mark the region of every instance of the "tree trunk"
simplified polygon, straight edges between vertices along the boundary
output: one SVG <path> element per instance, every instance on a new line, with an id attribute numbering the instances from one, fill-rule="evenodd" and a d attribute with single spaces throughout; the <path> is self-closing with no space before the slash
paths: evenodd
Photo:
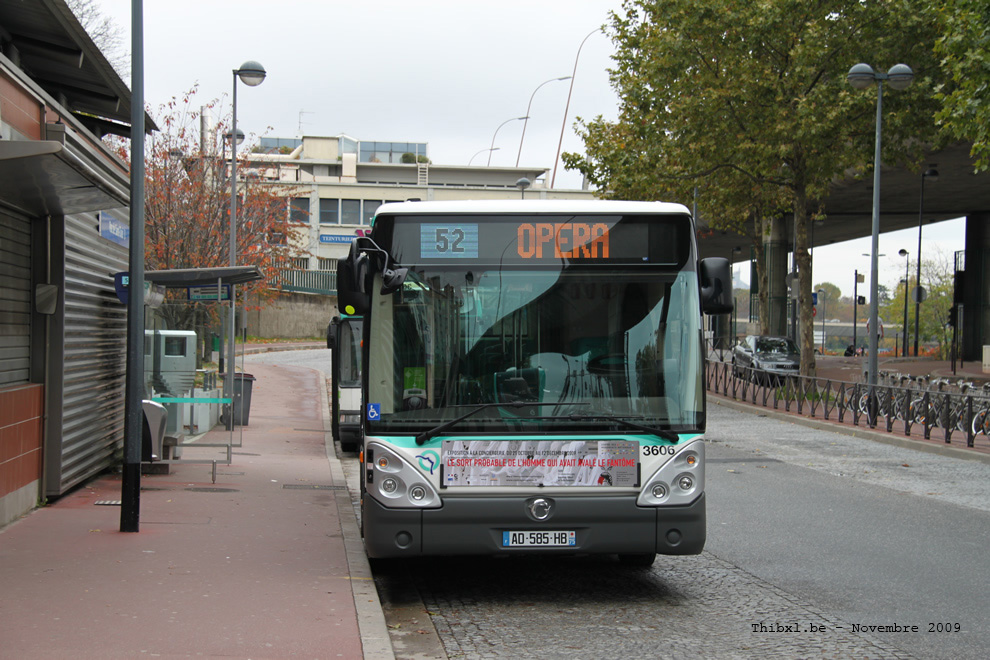
<path id="1" fill-rule="evenodd" d="M 802 376 L 816 376 L 816 364 L 814 352 L 813 318 L 811 301 L 813 284 L 812 273 L 812 262 L 809 250 L 808 233 L 808 200 L 804 187 L 798 187 L 795 191 L 794 229 L 796 233 L 796 262 L 799 282 L 798 291 L 798 346 L 800 350 L 800 372 Z"/>

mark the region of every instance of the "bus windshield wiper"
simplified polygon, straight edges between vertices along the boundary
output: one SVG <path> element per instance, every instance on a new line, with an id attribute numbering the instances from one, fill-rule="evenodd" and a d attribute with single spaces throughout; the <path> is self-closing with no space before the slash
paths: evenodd
<path id="1" fill-rule="evenodd" d="M 422 445 L 428 441 L 464 420 L 481 411 L 492 407 L 515 408 L 525 408 L 539 406 L 554 406 L 558 403 L 547 403 L 520 401 L 515 402 L 497 403 L 482 403 L 472 407 L 472 409 L 463 415 L 443 423 L 416 436 L 415 439 L 417 445 Z"/>
<path id="2" fill-rule="evenodd" d="M 588 414 L 573 414 L 544 418 L 545 419 L 566 419 L 576 421 L 583 421 L 599 419 L 613 421 L 626 427 L 655 435 L 661 438 L 675 443 L 679 441 L 679 435 L 675 432 L 668 430 L 656 428 L 634 422 L 624 418 L 606 413 L 596 411 Z"/>

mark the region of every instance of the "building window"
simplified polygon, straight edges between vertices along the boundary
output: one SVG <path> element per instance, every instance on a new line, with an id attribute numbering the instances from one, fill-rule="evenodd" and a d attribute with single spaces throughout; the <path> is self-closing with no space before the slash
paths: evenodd
<path id="1" fill-rule="evenodd" d="M 361 200 L 357 200 L 341 199 L 341 224 L 357 225 L 361 224 Z"/>
<path id="2" fill-rule="evenodd" d="M 338 207 L 339 203 L 339 199 L 319 199 L 319 218 L 320 224 L 339 224 L 340 219 Z"/>
<path id="3" fill-rule="evenodd" d="M 309 223 L 309 209 L 310 205 L 309 198 L 294 198 L 290 200 L 290 222 L 299 223 Z"/>
<path id="4" fill-rule="evenodd" d="M 363 207 L 362 220 L 361 224 L 366 225 L 372 225 L 372 220 L 378 208 L 382 203 L 380 200 L 363 200 Z"/>
<path id="5" fill-rule="evenodd" d="M 338 259 L 322 258 L 318 258 L 318 270 L 323 271 L 330 271 L 335 272 L 337 268 Z"/>

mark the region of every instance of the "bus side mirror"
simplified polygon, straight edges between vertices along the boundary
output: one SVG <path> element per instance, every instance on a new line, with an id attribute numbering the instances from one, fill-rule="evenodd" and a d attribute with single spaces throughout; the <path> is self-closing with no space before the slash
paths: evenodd
<path id="1" fill-rule="evenodd" d="M 408 268 L 401 268 L 389 269 L 387 268 L 383 270 L 382 276 L 383 278 L 381 290 L 381 295 L 388 295 L 397 291 L 401 288 L 408 272 Z"/>
<path id="2" fill-rule="evenodd" d="M 342 313 L 350 315 L 363 315 L 367 313 L 370 307 L 370 295 L 367 291 L 367 285 L 369 266 L 369 258 L 367 254 L 352 249 L 351 254 L 345 259 L 338 261 L 337 272 L 338 307 Z"/>
<path id="3" fill-rule="evenodd" d="M 712 257 L 701 260 L 700 269 L 702 309 L 704 313 L 712 315 L 727 314 L 732 312 L 733 307 L 731 270 L 728 259 L 717 257 Z"/>

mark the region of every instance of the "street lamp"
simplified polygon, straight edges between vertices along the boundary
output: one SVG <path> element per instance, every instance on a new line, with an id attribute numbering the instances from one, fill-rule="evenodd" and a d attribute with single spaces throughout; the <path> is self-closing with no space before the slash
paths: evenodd
<path id="1" fill-rule="evenodd" d="M 524 199 L 524 191 L 531 186 L 531 182 L 527 177 L 522 177 L 516 181 L 515 186 L 519 188 L 521 192 L 521 199 Z"/>
<path id="2" fill-rule="evenodd" d="M 876 72 L 869 64 L 862 63 L 852 66 L 847 75 L 847 80 L 852 87 L 859 90 L 866 89 L 875 82 L 877 88 L 877 103 L 875 131 L 874 185 L 873 190 L 872 213 L 871 288 L 869 348 L 867 371 L 867 381 L 871 394 L 877 385 L 878 347 L 878 293 L 879 213 L 881 154 L 882 112 L 883 81 L 889 81 L 890 86 L 896 90 L 906 89 L 912 82 L 914 75 L 910 67 L 904 64 L 896 64 L 886 73 Z"/>
<path id="3" fill-rule="evenodd" d="M 235 131 L 230 131 L 225 133 L 222 148 L 222 160 L 226 163 L 226 152 L 227 144 L 231 143 L 231 138 L 235 135 Z M 236 131 L 236 145 L 241 145 L 245 139 L 245 135 L 242 130 L 238 129 Z"/>
<path id="4" fill-rule="evenodd" d="M 897 253 L 901 256 L 905 258 L 904 299 L 904 323 L 902 347 L 902 357 L 907 355 L 908 310 L 909 262 L 909 252 L 903 248 Z"/>
<path id="5" fill-rule="evenodd" d="M 486 152 L 489 152 L 500 149 L 498 146 L 493 148 L 488 148 L 480 150 L 476 153 L 469 159 L 468 166 L 470 166 L 476 156 Z"/>
<path id="6" fill-rule="evenodd" d="M 926 171 L 922 173 L 920 202 L 919 203 L 919 219 L 917 261 L 915 304 L 915 325 L 914 348 L 915 357 L 919 355 L 919 331 L 920 305 L 922 293 L 920 278 L 921 274 L 922 221 L 923 208 L 924 202 L 924 187 L 925 179 L 928 178 L 935 182 L 938 180 L 938 172 L 932 164 Z"/>
<path id="7" fill-rule="evenodd" d="M 559 162 L 562 143 L 566 125 L 567 117 L 577 69 L 579 57 L 584 44 L 591 36 L 597 32 L 602 31 L 601 26 L 590 32 L 582 41 L 576 53 L 573 71 L 563 118 L 561 131 L 557 151 L 554 162 L 554 168 L 550 188 L 554 187 L 558 162 Z"/>
<path id="8" fill-rule="evenodd" d="M 255 61 L 246 61 L 239 69 L 233 70 L 232 121 L 230 136 L 235 137 L 230 141 L 231 151 L 230 208 L 229 265 L 232 267 L 236 266 L 236 222 L 237 200 L 236 187 L 237 165 L 236 149 L 244 134 L 237 129 L 237 82 L 238 78 L 246 85 L 252 87 L 260 85 L 266 77 L 266 72 L 263 66 Z M 234 365 L 235 328 L 236 316 L 234 287 L 231 286 L 227 360 L 226 371 L 227 375 L 224 386 L 225 397 L 230 399 L 229 420 L 228 430 L 233 430 L 234 422 Z"/>
<path id="9" fill-rule="evenodd" d="M 512 121 L 520 120 L 524 120 L 528 119 L 528 116 L 522 116 L 508 119 L 500 124 L 496 129 L 493 135 L 492 142 L 491 146 L 489 150 L 488 166 L 490 166 L 491 156 L 491 152 L 495 150 L 494 143 L 498 132 L 503 126 Z"/>
<path id="10" fill-rule="evenodd" d="M 533 99 L 537 91 L 543 86 L 551 82 L 558 81 L 562 81 L 571 79 L 571 76 L 566 76 L 564 77 L 560 77 L 548 80 L 536 87 L 531 95 L 527 108 L 526 115 L 527 115 L 520 140 L 519 150 L 517 156 L 516 167 L 518 167 L 520 162 L 522 145 L 525 134 L 531 107 Z"/>
<path id="11" fill-rule="evenodd" d="M 822 305 L 822 343 L 821 356 L 825 355 L 826 334 L 825 323 L 826 312 L 825 299 L 825 289 L 818 289 L 817 293 Z"/>

